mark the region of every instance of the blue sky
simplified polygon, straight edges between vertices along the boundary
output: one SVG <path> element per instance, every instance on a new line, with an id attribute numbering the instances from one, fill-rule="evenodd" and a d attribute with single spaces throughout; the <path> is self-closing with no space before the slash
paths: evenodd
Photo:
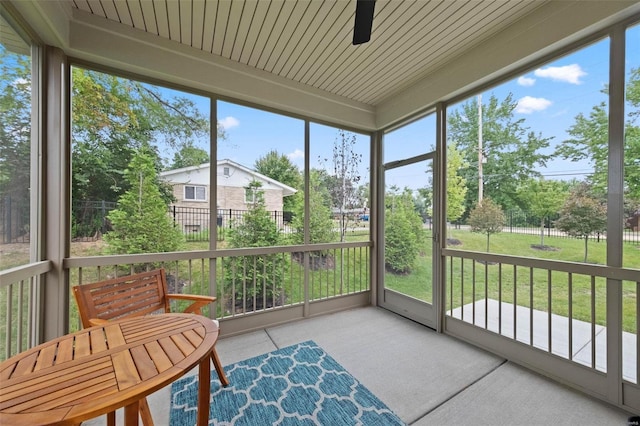
<path id="1" fill-rule="evenodd" d="M 226 102 L 218 102 L 218 113 L 219 121 L 225 129 L 228 138 L 220 144 L 218 151 L 218 159 L 227 158 L 248 166 L 252 166 L 256 160 L 271 150 L 276 150 L 281 154 L 285 155 L 302 170 L 304 166 L 304 121 L 281 115 L 245 107 Z M 338 136 L 338 128 L 312 123 L 310 127 L 310 161 L 311 167 L 321 167 L 319 159 L 332 158 L 332 150 L 334 142 Z M 366 155 L 362 162 L 364 167 L 368 166 L 369 156 L 368 157 L 369 140 L 367 136 L 356 134 L 356 142 L 359 153 Z"/>
<path id="2" fill-rule="evenodd" d="M 607 99 L 601 91 L 608 82 L 609 40 L 604 39 L 501 84 L 482 93 L 485 103 L 493 94 L 501 101 L 511 92 L 518 103 L 514 118 L 524 118 L 526 127 L 543 136 L 553 138 L 547 153 L 552 153 L 556 145 L 568 137 L 567 131 L 579 113 L 588 115 L 592 107 Z M 273 149 L 287 156 L 302 169 L 304 162 L 304 122 L 300 120 L 226 102 L 218 102 L 218 119 L 225 129 L 228 138 L 219 146 L 218 159 L 228 158 L 250 167 L 259 158 Z M 435 145 L 435 117 L 427 117 L 404 128 L 399 129 L 385 136 L 386 147 L 384 151 L 385 161 L 407 158 L 427 152 Z M 311 167 L 319 167 L 318 157 L 331 158 L 331 151 L 338 129 L 316 124 L 311 124 Z M 558 158 L 549 162 L 546 168 L 539 171 L 549 178 L 560 179 L 582 178 L 591 170 L 588 163 L 569 163 Z M 390 172 L 386 183 L 416 188 L 423 186 L 424 168 L 424 164 L 404 171 Z M 640 66 L 640 25 L 628 30 L 627 51 L 627 71 Z M 364 171 L 368 165 L 368 139 L 359 134 L 357 140 L 359 150 L 366 155 L 361 166 Z M 207 101 L 203 99 L 203 112 L 208 114 Z"/>

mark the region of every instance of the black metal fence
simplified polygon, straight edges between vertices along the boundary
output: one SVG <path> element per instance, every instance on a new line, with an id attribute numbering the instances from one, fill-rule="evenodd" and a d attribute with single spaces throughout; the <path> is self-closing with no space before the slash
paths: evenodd
<path id="1" fill-rule="evenodd" d="M 108 213 L 116 207 L 116 203 L 108 201 L 75 201 L 72 206 L 72 239 L 76 241 L 90 241 L 98 239 L 111 229 L 108 219 Z M 0 199 L 0 243 L 29 242 L 29 204 L 22 199 L 7 196 Z M 210 209 L 170 205 L 169 213 L 175 225 L 179 226 L 188 241 L 209 241 Z M 506 224 L 502 232 L 520 233 L 540 235 L 541 218 L 521 211 L 515 210 L 506 212 Z M 216 221 L 218 240 L 224 240 L 229 229 L 241 222 L 247 210 L 227 209 L 217 209 Z M 287 211 L 271 211 L 272 218 L 283 232 L 292 232 L 291 225 L 292 213 Z M 544 218 L 544 237 L 572 238 L 553 226 L 558 215 Z M 623 236 L 625 243 L 640 244 L 640 229 L 625 227 Z M 594 238 L 599 239 L 605 236 L 597 234 Z"/>
<path id="2" fill-rule="evenodd" d="M 116 202 L 103 201 L 77 201 L 72 204 L 72 240 L 94 240 L 98 239 L 105 233 L 112 229 L 107 218 L 108 213 L 112 210 L 116 208 Z"/>
<path id="3" fill-rule="evenodd" d="M 72 240 L 77 241 L 91 241 L 99 239 L 103 234 L 111 230 L 111 226 L 108 220 L 108 213 L 117 207 L 115 202 L 101 201 L 81 201 L 72 203 Z M 174 205 L 170 205 L 168 211 L 175 225 L 181 229 L 188 241 L 209 241 L 210 219 L 210 208 L 187 207 Z M 247 210 L 227 209 L 218 209 L 216 218 L 217 232 L 217 239 L 221 241 L 225 239 L 227 231 L 241 222 Z M 290 223 L 292 219 L 292 212 L 270 211 L 270 215 L 283 232 L 291 232 Z"/>
<path id="4" fill-rule="evenodd" d="M 186 237 L 187 241 L 209 241 L 210 217 L 210 209 L 206 208 L 201 208 L 185 207 L 172 205 L 169 209 L 170 213 L 175 225 L 181 228 Z M 249 210 L 227 209 L 218 209 L 216 217 L 217 235 L 217 239 L 220 241 L 224 240 L 228 231 L 242 222 L 244 216 Z M 290 225 L 292 218 L 292 213 L 287 211 L 268 211 L 272 219 L 279 227 L 282 232 L 289 233 L 293 231 Z"/>
<path id="5" fill-rule="evenodd" d="M 559 218 L 558 214 L 546 217 L 543 222 L 540 217 L 518 210 L 505 212 L 506 222 L 503 232 L 537 235 L 539 236 L 541 232 L 541 224 L 544 223 L 544 237 L 569 238 L 575 238 L 554 227 L 554 223 Z M 623 231 L 623 240 L 628 243 L 636 244 L 640 244 L 640 230 L 625 227 Z M 606 233 L 597 233 L 593 238 L 598 240 L 606 238 Z"/>
<path id="6" fill-rule="evenodd" d="M 6 196 L 0 199 L 0 242 L 4 244 L 13 243 L 23 243 L 29 241 L 30 211 L 30 206 L 28 200 L 23 197 L 18 197 Z"/>

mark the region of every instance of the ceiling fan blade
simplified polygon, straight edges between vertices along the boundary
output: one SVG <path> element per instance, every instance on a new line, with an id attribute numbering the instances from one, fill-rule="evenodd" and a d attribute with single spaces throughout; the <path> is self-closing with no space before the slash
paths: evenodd
<path id="1" fill-rule="evenodd" d="M 371 37 L 372 26 L 374 13 L 375 0 L 357 0 L 356 7 L 353 40 L 353 45 L 356 45 L 368 42 Z"/>

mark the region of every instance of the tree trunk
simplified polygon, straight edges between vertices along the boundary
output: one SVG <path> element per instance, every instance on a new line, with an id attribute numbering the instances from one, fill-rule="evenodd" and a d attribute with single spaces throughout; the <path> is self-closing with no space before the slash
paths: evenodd
<path id="1" fill-rule="evenodd" d="M 541 246 L 544 246 L 544 217 L 541 221 L 540 233 L 541 239 Z"/>
<path id="2" fill-rule="evenodd" d="M 487 246 L 486 250 L 488 254 L 489 251 L 489 245 L 490 233 L 487 233 Z"/>

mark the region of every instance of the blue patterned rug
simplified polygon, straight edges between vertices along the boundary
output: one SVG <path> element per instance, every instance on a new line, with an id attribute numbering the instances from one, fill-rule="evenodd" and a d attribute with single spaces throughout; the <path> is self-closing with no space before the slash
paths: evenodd
<path id="1" fill-rule="evenodd" d="M 225 367 L 225 371 L 231 383 L 227 388 L 221 388 L 216 372 L 212 370 L 211 389 L 212 395 L 209 416 L 209 424 L 258 426 L 267 425 L 323 425 L 329 426 L 350 425 L 405 425 L 402 421 L 375 396 L 352 376 L 339 364 L 312 341 L 302 343 L 242 361 Z M 197 376 L 189 376 L 172 383 L 170 421 L 171 426 L 195 426 L 197 413 Z"/>

